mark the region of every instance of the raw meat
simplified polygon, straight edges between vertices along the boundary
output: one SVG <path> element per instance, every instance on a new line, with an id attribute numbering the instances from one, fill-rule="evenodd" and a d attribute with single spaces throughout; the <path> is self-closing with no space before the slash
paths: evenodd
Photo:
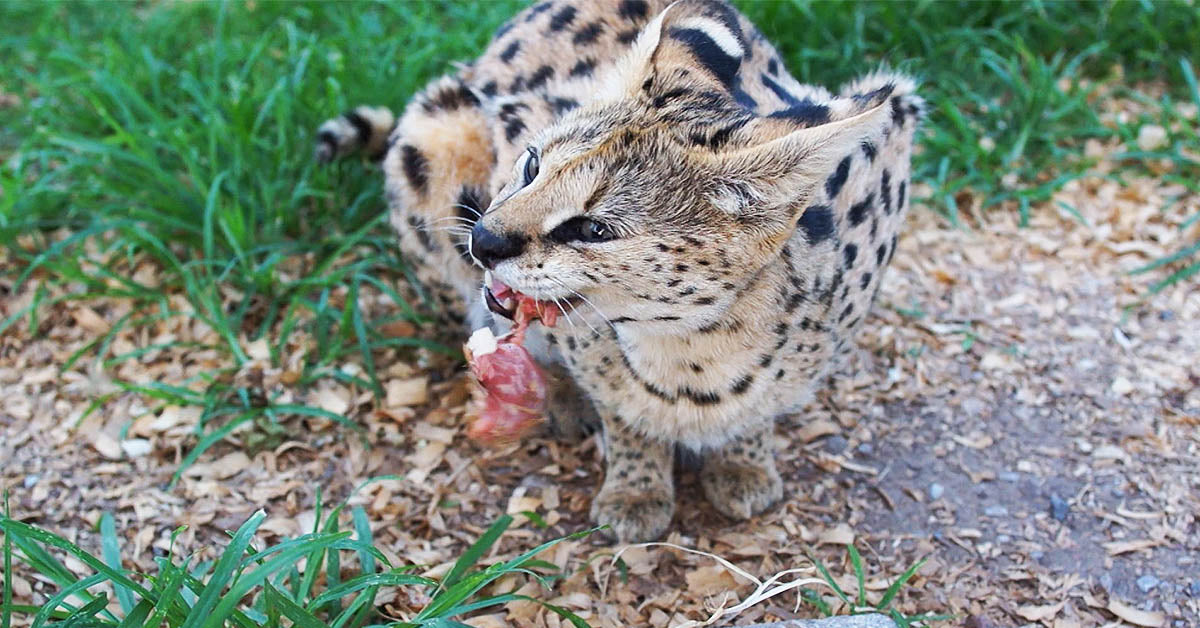
<path id="1" fill-rule="evenodd" d="M 468 428 L 468 437 L 487 444 L 509 442 L 526 434 L 544 418 L 547 384 L 544 374 L 522 344 L 528 328 L 536 319 L 551 327 L 555 324 L 560 310 L 555 306 L 513 291 L 502 284 L 493 281 L 487 296 L 495 302 L 494 311 L 503 303 L 513 303 L 511 309 L 499 312 L 514 319 L 515 325 L 512 331 L 498 338 L 486 327 L 476 330 L 464 348 L 469 367 L 478 384 L 477 399 L 481 398 L 478 417 Z"/>

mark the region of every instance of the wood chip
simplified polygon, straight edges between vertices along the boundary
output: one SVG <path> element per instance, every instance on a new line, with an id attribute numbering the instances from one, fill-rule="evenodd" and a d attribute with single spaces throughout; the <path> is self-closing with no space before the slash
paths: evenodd
<path id="1" fill-rule="evenodd" d="M 1053 619 L 1061 610 L 1065 606 L 1065 601 L 1061 601 L 1055 604 L 1041 606 L 1029 605 L 1025 605 L 1018 607 L 1016 611 L 1018 615 L 1030 621 L 1044 621 Z"/>
<path id="2" fill-rule="evenodd" d="M 823 531 L 818 535 L 818 544 L 849 545 L 853 543 L 855 538 L 855 534 L 851 527 L 845 523 L 841 523 L 834 528 Z"/>
<path id="3" fill-rule="evenodd" d="M 103 432 L 96 432 L 93 436 L 91 444 L 101 455 L 111 460 L 118 460 L 122 458 L 123 452 L 120 445 L 116 439 Z"/>
<path id="4" fill-rule="evenodd" d="M 390 407 L 412 406 L 425 404 L 428 398 L 428 388 L 427 377 L 388 381 L 385 386 L 386 392 L 386 405 Z"/>
<path id="5" fill-rule="evenodd" d="M 339 415 L 344 415 L 350 406 L 349 395 L 347 391 L 343 388 L 324 387 L 318 390 L 315 401 L 315 405 L 331 413 Z"/>
<path id="6" fill-rule="evenodd" d="M 838 424 L 827 419 L 819 419 L 807 423 L 795 432 L 801 442 L 807 443 L 821 437 L 840 433 L 842 429 Z"/>
<path id="7" fill-rule="evenodd" d="M 150 440 L 140 439 L 128 439 L 120 442 L 120 446 L 123 452 L 130 458 L 136 458 L 144 456 L 152 451 L 152 446 Z"/>
<path id="8" fill-rule="evenodd" d="M 1159 628 L 1166 625 L 1166 618 L 1163 613 L 1157 612 L 1140 610 L 1111 597 L 1106 608 L 1122 620 L 1134 625 L 1149 628 Z"/>
<path id="9" fill-rule="evenodd" d="M 1114 556 L 1156 547 L 1163 545 L 1162 541 L 1158 541 L 1150 539 L 1140 539 L 1129 541 L 1120 541 L 1108 542 L 1103 545 L 1109 555 Z"/>

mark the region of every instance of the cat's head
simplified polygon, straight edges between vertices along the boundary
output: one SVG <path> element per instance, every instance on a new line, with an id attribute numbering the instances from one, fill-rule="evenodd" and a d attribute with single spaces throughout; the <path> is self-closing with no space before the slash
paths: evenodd
<path id="1" fill-rule="evenodd" d="M 537 134 L 512 167 L 511 177 L 472 232 L 471 252 L 501 282 L 537 299 L 571 301 L 581 313 L 598 311 L 608 318 L 670 322 L 682 327 L 707 325 L 721 315 L 744 285 L 781 251 L 819 187 L 841 159 L 887 122 L 888 89 L 856 97 L 803 102 L 776 115 L 758 116 L 741 104 L 739 67 L 748 48 L 736 15 L 725 4 L 687 0 L 673 5 L 649 23 L 594 102 L 570 112 Z"/>

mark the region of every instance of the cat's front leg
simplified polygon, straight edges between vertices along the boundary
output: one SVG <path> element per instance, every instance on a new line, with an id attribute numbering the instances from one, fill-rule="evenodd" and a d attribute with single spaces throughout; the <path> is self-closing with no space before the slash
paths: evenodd
<path id="1" fill-rule="evenodd" d="M 754 429 L 731 441 L 716 451 L 705 453 L 701 481 L 707 499 L 718 511 L 734 519 L 743 520 L 764 511 L 782 498 L 783 484 L 775 463 L 776 450 L 772 422 L 766 420 L 763 425 Z"/>
<path id="2" fill-rule="evenodd" d="M 591 515 L 596 523 L 610 526 L 610 534 L 622 543 L 651 541 L 661 537 L 670 524 L 675 510 L 675 496 L 673 478 L 674 445 L 647 437 L 632 431 L 620 418 L 600 409 L 603 424 L 606 464 L 606 475 L 602 487 L 592 502 Z"/>

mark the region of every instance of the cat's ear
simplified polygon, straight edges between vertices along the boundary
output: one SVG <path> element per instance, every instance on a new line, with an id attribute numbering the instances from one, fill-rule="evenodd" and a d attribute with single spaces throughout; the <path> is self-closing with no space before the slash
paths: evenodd
<path id="1" fill-rule="evenodd" d="M 811 127 L 781 118 L 755 118 L 741 130 L 743 144 L 726 150 L 693 154 L 697 167 L 707 174 L 710 184 L 708 195 L 714 205 L 747 225 L 754 225 L 771 230 L 790 231 L 821 185 L 835 169 L 840 160 L 859 149 L 864 140 L 878 135 L 891 119 L 891 111 L 885 98 L 880 103 L 846 117 Z"/>
<path id="2" fill-rule="evenodd" d="M 625 61 L 618 65 L 626 69 L 617 79 L 623 97 L 648 97 L 674 89 L 716 89 L 728 92 L 733 88 L 743 59 L 749 47 L 737 14 L 728 4 L 714 0 L 679 0 L 666 8 L 646 25 L 634 43 Z"/>

